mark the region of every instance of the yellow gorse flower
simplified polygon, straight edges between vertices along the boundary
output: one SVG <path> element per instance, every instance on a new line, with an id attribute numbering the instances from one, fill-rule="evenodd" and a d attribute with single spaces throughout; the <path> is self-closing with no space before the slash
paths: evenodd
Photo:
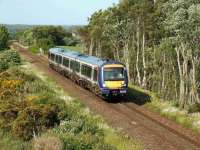
<path id="1" fill-rule="evenodd" d="M 11 80 L 5 79 L 7 80 L 0 80 L 0 96 L 3 96 L 6 91 L 9 91 L 13 93 L 13 92 L 17 92 L 14 90 L 24 82 L 21 80 Z"/>
<path id="2" fill-rule="evenodd" d="M 30 95 L 32 96 L 29 96 L 27 97 L 27 101 L 31 102 L 38 98 L 38 96 Z"/>
<path id="3" fill-rule="evenodd" d="M 3 80 L 1 84 L 2 87 L 5 88 L 12 88 L 10 89 L 15 88 L 18 86 L 22 83 L 22 80 Z"/>

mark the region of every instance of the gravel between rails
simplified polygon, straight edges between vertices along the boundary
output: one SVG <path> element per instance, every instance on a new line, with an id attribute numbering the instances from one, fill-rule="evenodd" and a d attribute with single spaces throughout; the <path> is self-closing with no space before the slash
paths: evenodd
<path id="1" fill-rule="evenodd" d="M 19 50 L 20 54 L 28 61 L 32 63 L 35 67 L 44 72 L 44 74 L 54 78 L 58 85 L 59 85 L 72 96 L 77 98 L 90 108 L 94 113 L 99 114 L 108 122 L 108 124 L 115 128 L 121 129 L 124 133 L 133 138 L 137 140 L 144 145 L 145 150 L 200 150 L 200 135 L 193 132 L 192 131 L 181 126 L 148 110 L 147 110 L 141 106 L 137 105 L 129 99 L 131 98 L 118 101 L 111 103 L 104 101 L 90 92 L 82 88 L 53 70 L 48 67 L 48 60 L 44 57 L 37 55 L 31 53 L 25 48 L 17 43 L 15 43 L 11 46 Z"/>

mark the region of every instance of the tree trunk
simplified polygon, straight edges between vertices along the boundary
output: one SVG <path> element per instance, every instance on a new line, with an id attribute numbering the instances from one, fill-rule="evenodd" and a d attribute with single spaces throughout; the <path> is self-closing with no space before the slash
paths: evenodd
<path id="1" fill-rule="evenodd" d="M 118 43 L 113 40 L 111 38 L 110 40 L 113 46 L 114 47 L 113 52 L 114 59 L 120 61 L 119 52 L 117 44 Z"/>
<path id="2" fill-rule="evenodd" d="M 165 65 L 166 57 L 164 53 L 163 65 L 164 67 L 162 71 L 162 82 L 161 86 L 162 84 L 161 88 L 162 86 L 161 91 L 164 92 L 165 90 L 165 72 L 166 68 L 165 70 Z"/>
<path id="3" fill-rule="evenodd" d="M 129 56 L 129 46 L 128 46 L 128 43 L 125 44 L 125 49 L 124 49 L 124 60 L 125 60 L 125 63 L 127 68 L 127 75 L 128 75 L 128 79 L 130 79 L 130 71 L 129 71 L 130 70 L 130 62 L 129 62 L 129 57 L 131 57 Z M 128 41 L 127 41 L 128 42 Z"/>
<path id="4" fill-rule="evenodd" d="M 101 45 L 101 41 L 99 41 L 99 45 L 98 49 L 99 49 L 98 57 L 102 57 L 102 52 Z"/>
<path id="5" fill-rule="evenodd" d="M 97 42 L 96 53 L 96 55 L 97 57 L 101 57 L 101 43 L 99 39 Z"/>
<path id="6" fill-rule="evenodd" d="M 94 42 L 92 37 L 90 41 L 90 42 L 89 55 L 93 55 Z"/>
<path id="7" fill-rule="evenodd" d="M 143 78 L 142 85 L 145 89 L 146 88 L 146 84 L 147 86 L 146 81 L 146 76 L 147 72 L 146 71 L 146 67 L 145 54 L 145 30 L 143 33 L 143 40 L 142 44 L 143 42 L 142 51 L 143 65 Z"/>
<path id="8" fill-rule="evenodd" d="M 140 87 L 141 85 L 141 79 L 139 67 L 139 60 L 140 46 L 140 28 L 139 24 L 140 26 L 140 21 L 138 17 L 137 30 L 137 54 L 136 63 L 137 77 L 138 83 Z"/>
<path id="9" fill-rule="evenodd" d="M 180 52 L 179 48 L 176 48 L 177 60 L 179 72 L 180 81 L 179 92 L 179 104 L 181 108 L 184 108 L 185 98 L 185 82 L 183 77 L 183 73 L 180 60 Z"/>
<path id="10" fill-rule="evenodd" d="M 195 67 L 198 62 L 199 61 L 197 57 L 195 58 L 196 57 L 192 58 L 191 63 L 192 61 L 192 69 L 190 73 L 191 88 L 190 92 L 191 102 L 190 100 L 190 105 L 196 103 L 200 103 L 198 92 L 198 84 L 196 80 L 196 67 Z"/>

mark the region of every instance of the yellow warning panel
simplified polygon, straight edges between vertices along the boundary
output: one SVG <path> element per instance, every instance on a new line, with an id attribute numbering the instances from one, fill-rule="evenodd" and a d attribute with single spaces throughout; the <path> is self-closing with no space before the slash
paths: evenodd
<path id="1" fill-rule="evenodd" d="M 105 84 L 107 88 L 112 89 L 118 89 L 122 88 L 123 84 L 124 86 L 124 81 L 105 81 Z"/>

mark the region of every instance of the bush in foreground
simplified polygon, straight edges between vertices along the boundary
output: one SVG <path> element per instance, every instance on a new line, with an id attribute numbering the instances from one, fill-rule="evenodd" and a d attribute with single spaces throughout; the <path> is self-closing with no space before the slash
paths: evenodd
<path id="1" fill-rule="evenodd" d="M 19 53 L 17 51 L 13 50 L 5 50 L 2 55 L 3 59 L 5 59 L 5 61 L 9 63 L 10 67 L 12 65 L 19 65 L 21 63 L 21 59 Z"/>
<path id="2" fill-rule="evenodd" d="M 8 69 L 9 67 L 8 63 L 6 62 L 7 61 L 2 58 L 0 58 L 0 73 Z"/>
<path id="3" fill-rule="evenodd" d="M 0 55 L 0 73 L 8 69 L 9 67 L 19 65 L 21 63 L 21 59 L 17 51 L 11 50 L 7 50 L 3 51 Z"/>
<path id="4" fill-rule="evenodd" d="M 65 104 L 63 100 L 58 100 L 54 94 L 41 80 L 34 76 L 26 74 L 18 69 L 10 69 L 0 74 L 0 124 L 1 128 L 5 131 L 11 131 L 12 134 L 25 140 L 29 140 L 33 137 L 40 134 L 42 132 L 59 124 L 61 119 L 60 115 L 64 108 Z M 51 93 L 52 94 L 46 94 Z"/>
<path id="5" fill-rule="evenodd" d="M 18 137 L 20 137 L 24 139 L 25 140 L 29 140 L 36 136 L 38 136 L 43 130 L 44 132 L 46 128 L 47 129 L 54 127 L 54 126 L 59 124 L 60 121 L 58 117 L 58 111 L 56 107 L 57 106 L 53 106 L 46 105 L 42 106 L 34 106 L 28 107 L 23 110 L 22 110 L 19 112 L 17 117 L 13 123 L 12 128 L 12 134 Z"/>

